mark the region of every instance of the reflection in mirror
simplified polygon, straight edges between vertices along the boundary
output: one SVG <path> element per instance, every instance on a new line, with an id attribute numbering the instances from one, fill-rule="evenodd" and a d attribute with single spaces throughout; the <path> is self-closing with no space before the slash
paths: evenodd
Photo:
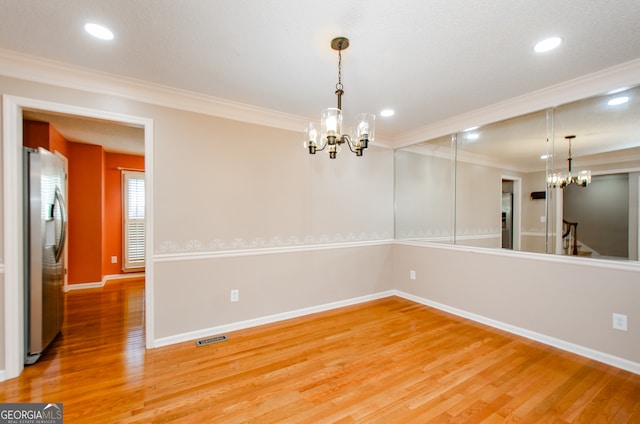
<path id="1" fill-rule="evenodd" d="M 396 150 L 395 200 L 396 204 L 396 238 L 545 253 L 562 254 L 604 259 L 638 260 L 638 242 L 640 188 L 640 89 L 636 87 L 625 91 L 582 100 L 554 108 L 525 115 Z M 593 178 L 585 188 L 571 183 L 565 188 L 548 187 L 547 181 L 555 174 L 569 172 L 569 149 L 567 135 L 573 135 L 571 149 L 571 165 L 574 172 L 590 170 Z"/>
<path id="2" fill-rule="evenodd" d="M 423 143 L 396 150 L 395 155 L 395 206 L 396 238 L 439 243 L 454 243 L 454 158 L 451 137 L 446 136 Z"/>
<path id="3" fill-rule="evenodd" d="M 546 231 L 545 214 L 545 198 L 531 198 L 530 193 L 545 191 L 546 183 L 545 171 L 546 163 L 544 156 L 547 148 L 547 111 L 541 111 L 465 131 L 457 134 L 456 191 L 456 244 L 544 252 Z"/>
<path id="4" fill-rule="evenodd" d="M 554 111 L 554 150 L 552 164 L 553 172 L 568 171 L 570 162 L 573 174 L 583 171 L 590 171 L 592 175 L 591 183 L 584 188 L 574 183 L 563 189 L 557 188 L 550 189 L 556 215 L 552 218 L 556 234 L 563 234 L 562 238 L 558 237 L 552 250 L 556 253 L 615 260 L 638 260 L 638 208 L 640 169 L 640 88 L 635 88 L 587 99 L 557 107 Z M 571 157 L 569 153 L 568 140 L 571 140 Z M 576 136 L 572 139 L 566 139 L 567 136 Z"/>

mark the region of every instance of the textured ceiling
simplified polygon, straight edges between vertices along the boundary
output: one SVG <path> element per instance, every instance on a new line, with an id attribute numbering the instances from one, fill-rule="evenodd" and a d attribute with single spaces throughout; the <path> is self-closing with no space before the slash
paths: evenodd
<path id="1" fill-rule="evenodd" d="M 344 111 L 348 115 L 364 111 L 378 114 L 384 108 L 394 108 L 396 116 L 377 119 L 377 130 L 383 134 L 402 133 L 640 57 L 640 2 L 636 0 L 397 0 L 221 0 L 199 1 L 173 0 L 0 0 L 3 20 L 0 26 L 0 48 L 11 50 L 85 68 L 318 120 L 320 108 L 336 105 L 334 91 L 337 78 L 337 53 L 329 48 L 332 37 L 347 36 L 352 44 L 343 54 Z M 90 21 L 106 25 L 115 33 L 115 40 L 107 43 L 87 36 L 82 25 Z M 560 48 L 542 55 L 533 52 L 534 43 L 549 36 L 563 37 Z"/>

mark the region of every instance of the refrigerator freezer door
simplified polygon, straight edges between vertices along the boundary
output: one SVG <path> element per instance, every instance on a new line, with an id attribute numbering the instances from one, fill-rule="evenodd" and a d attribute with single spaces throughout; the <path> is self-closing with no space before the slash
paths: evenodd
<path id="1" fill-rule="evenodd" d="M 27 214 L 25 222 L 29 224 L 25 234 L 28 245 L 25 256 L 25 275 L 26 323 L 26 356 L 25 360 L 27 364 L 35 362 L 43 351 L 60 331 L 63 317 L 63 296 L 64 268 L 62 252 L 64 245 L 66 230 L 66 217 L 63 194 L 65 187 L 66 176 L 61 160 L 46 150 L 40 149 L 36 152 L 32 150 L 27 151 L 25 164 L 28 168 L 25 199 Z"/>

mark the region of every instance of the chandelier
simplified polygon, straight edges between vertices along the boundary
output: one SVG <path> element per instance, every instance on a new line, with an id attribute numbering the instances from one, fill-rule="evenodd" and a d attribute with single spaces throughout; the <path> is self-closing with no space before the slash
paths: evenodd
<path id="1" fill-rule="evenodd" d="M 585 170 L 577 172 L 572 172 L 572 159 L 571 146 L 572 140 L 577 136 L 573 135 L 568 135 L 564 137 L 569 143 L 568 172 L 553 173 L 548 176 L 547 180 L 549 187 L 555 188 L 557 187 L 564 188 L 568 186 L 569 184 L 574 183 L 581 187 L 586 187 L 591 181 L 591 170 Z"/>
<path id="2" fill-rule="evenodd" d="M 375 115 L 367 113 L 361 113 L 355 116 L 355 136 L 351 136 L 343 131 L 342 123 L 343 119 L 341 100 L 344 92 L 341 80 L 342 68 L 342 51 L 349 47 L 349 39 L 342 37 L 336 37 L 331 42 L 331 48 L 338 51 L 338 81 L 336 85 L 337 108 L 328 108 L 321 111 L 321 121 L 319 130 L 315 127 L 314 123 L 310 123 L 305 132 L 307 137 L 305 145 L 311 155 L 328 148 L 330 159 L 335 159 L 341 145 L 346 143 L 350 150 L 358 156 L 362 156 L 363 152 L 374 139 L 374 127 Z"/>

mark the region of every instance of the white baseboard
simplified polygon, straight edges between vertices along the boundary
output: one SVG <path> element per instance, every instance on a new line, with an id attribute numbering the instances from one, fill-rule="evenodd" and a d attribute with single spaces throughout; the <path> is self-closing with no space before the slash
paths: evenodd
<path id="1" fill-rule="evenodd" d="M 155 339 L 154 347 L 161 347 L 211 336 L 272 323 L 339 308 L 388 297 L 395 294 L 391 291 L 387 291 L 329 303 L 258 318 L 238 322 L 186 333 L 183 333 L 172 336 Z"/>
<path id="2" fill-rule="evenodd" d="M 0 382 L 5 381 L 6 379 L 6 377 L 5 370 L 0 370 Z"/>
<path id="3" fill-rule="evenodd" d="M 126 279 L 143 277 L 145 276 L 145 272 L 139 272 L 135 273 L 131 272 L 132 273 L 118 274 L 108 275 L 103 277 L 103 284 L 111 280 Z"/>
<path id="4" fill-rule="evenodd" d="M 102 288 L 109 281 L 113 280 L 134 278 L 146 276 L 144 272 L 139 273 L 116 274 L 104 276 L 102 281 L 98 282 L 83 283 L 73 284 L 68 284 L 65 290 L 66 292 L 78 290 L 98 288 Z"/>
<path id="5" fill-rule="evenodd" d="M 640 374 L 640 363 L 635 362 L 609 354 L 542 334 L 469 312 L 397 290 L 391 290 L 392 294 L 427 306 L 483 324 L 551 346 L 628 371 L 636 374 Z"/>
<path id="6" fill-rule="evenodd" d="M 105 280 L 100 282 L 81 283 L 75 284 L 67 284 L 66 289 L 65 287 L 65 292 L 80 290 L 88 289 L 99 288 L 103 287 L 105 284 Z"/>

